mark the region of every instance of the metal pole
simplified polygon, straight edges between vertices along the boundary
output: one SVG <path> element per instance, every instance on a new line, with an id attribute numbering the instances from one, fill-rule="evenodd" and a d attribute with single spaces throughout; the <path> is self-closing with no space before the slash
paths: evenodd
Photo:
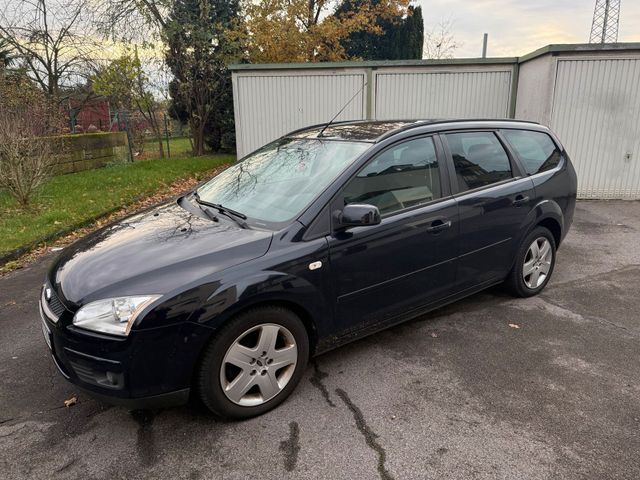
<path id="1" fill-rule="evenodd" d="M 168 158 L 171 158 L 170 147 L 169 137 L 168 128 L 168 123 L 166 114 L 163 114 L 165 130 L 165 134 L 167 149 L 167 154 Z"/>
<path id="2" fill-rule="evenodd" d="M 128 112 L 125 112 L 124 116 L 125 124 L 125 129 L 127 137 L 127 140 L 129 152 L 129 157 L 131 163 L 132 161 L 133 163 L 134 159 L 132 144 L 132 135 L 130 131 L 130 124 L 129 119 Z"/>
<path id="3" fill-rule="evenodd" d="M 484 33 L 483 38 L 482 57 L 482 58 L 486 58 L 487 52 L 488 37 L 488 33 Z"/>

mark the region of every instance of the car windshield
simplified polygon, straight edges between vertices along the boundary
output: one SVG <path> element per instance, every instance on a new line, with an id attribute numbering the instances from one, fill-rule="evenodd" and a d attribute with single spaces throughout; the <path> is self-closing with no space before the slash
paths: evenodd
<path id="1" fill-rule="evenodd" d="M 371 146 L 367 143 L 310 139 L 285 138 L 269 144 L 227 169 L 199 188 L 198 193 L 202 201 L 218 204 L 241 213 L 252 219 L 264 222 L 283 222 L 291 220 L 298 215 L 358 156 Z"/>

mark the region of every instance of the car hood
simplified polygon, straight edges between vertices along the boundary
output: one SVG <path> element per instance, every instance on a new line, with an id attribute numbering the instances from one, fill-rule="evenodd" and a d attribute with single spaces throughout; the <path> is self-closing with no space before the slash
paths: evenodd
<path id="1" fill-rule="evenodd" d="M 224 269 L 264 255 L 268 250 L 272 236 L 272 232 L 241 228 L 232 220 L 220 214 L 218 223 L 200 216 L 200 211 L 188 201 L 180 200 L 146 210 L 105 227 L 76 242 L 62 251 L 50 270 L 49 281 L 67 304 L 82 305 L 98 299 L 124 295 L 147 294 L 164 294 L 192 284 Z"/>

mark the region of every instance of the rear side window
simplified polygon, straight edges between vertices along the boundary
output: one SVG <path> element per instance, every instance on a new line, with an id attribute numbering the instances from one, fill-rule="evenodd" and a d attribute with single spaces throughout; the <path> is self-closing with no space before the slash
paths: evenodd
<path id="1" fill-rule="evenodd" d="M 440 176 L 435 148 L 432 138 L 428 137 L 407 141 L 392 147 L 384 151 L 372 160 L 347 184 L 343 191 L 343 204 L 356 203 L 364 203 L 376 206 L 383 215 L 429 202 L 441 197 Z"/>
<path id="2" fill-rule="evenodd" d="M 518 155 L 527 173 L 531 175 L 555 168 L 560 163 L 561 154 L 552 139 L 546 133 L 521 130 L 504 130 L 503 133 Z"/>
<path id="3" fill-rule="evenodd" d="M 502 145 L 493 132 L 469 132 L 467 133 L 454 133 L 446 135 L 448 143 L 453 159 L 459 190 L 464 191 L 481 187 L 512 178 L 512 172 L 509 159 Z"/>

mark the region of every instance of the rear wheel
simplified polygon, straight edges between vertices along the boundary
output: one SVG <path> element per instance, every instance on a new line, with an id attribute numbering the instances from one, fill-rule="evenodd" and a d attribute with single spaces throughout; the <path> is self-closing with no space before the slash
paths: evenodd
<path id="1" fill-rule="evenodd" d="M 198 380 L 201 399 L 208 408 L 220 417 L 238 419 L 259 415 L 281 404 L 292 392 L 303 374 L 309 355 L 309 342 L 305 327 L 295 313 L 280 307 L 268 306 L 249 310 L 234 319 L 220 331 L 209 345 L 201 363 Z"/>
<path id="2" fill-rule="evenodd" d="M 505 283 L 513 294 L 520 297 L 527 297 L 535 295 L 542 291 L 550 279 L 555 264 L 556 254 L 556 247 L 554 238 L 551 232 L 543 227 L 536 227 L 523 241 L 518 251 L 514 265 Z"/>

